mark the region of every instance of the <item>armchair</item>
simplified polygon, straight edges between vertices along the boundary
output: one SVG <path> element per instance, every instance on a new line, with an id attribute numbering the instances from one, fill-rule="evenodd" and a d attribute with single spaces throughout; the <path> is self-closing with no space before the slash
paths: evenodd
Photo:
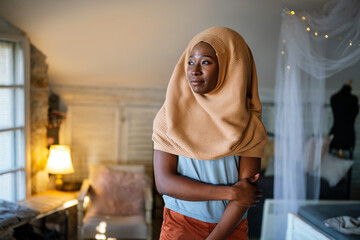
<path id="1" fill-rule="evenodd" d="M 153 198 L 150 180 L 145 174 L 145 167 L 141 165 L 91 165 L 89 171 L 89 178 L 83 181 L 78 200 L 78 239 L 104 239 L 108 238 L 125 239 L 152 239 L 152 218 Z"/>

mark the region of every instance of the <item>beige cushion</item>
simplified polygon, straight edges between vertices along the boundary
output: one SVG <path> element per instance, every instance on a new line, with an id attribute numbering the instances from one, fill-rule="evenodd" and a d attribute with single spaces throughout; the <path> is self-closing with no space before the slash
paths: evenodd
<path id="1" fill-rule="evenodd" d="M 93 190 L 91 196 L 92 205 L 89 211 L 88 216 L 100 215 L 127 216 L 144 214 L 145 201 L 144 198 L 144 189 L 149 186 L 150 182 L 149 178 L 144 174 L 142 173 L 122 171 L 105 166 L 100 166 L 97 175 L 97 180 L 93 182 L 92 186 Z"/>
<path id="2" fill-rule="evenodd" d="M 82 229 L 84 238 L 95 239 L 96 234 L 101 234 L 101 230 L 99 228 L 101 221 L 105 231 L 104 235 L 108 238 L 112 237 L 113 238 L 141 239 L 147 238 L 147 226 L 145 222 L 144 216 L 136 215 L 138 216 L 125 216 L 121 217 L 111 216 L 86 216 L 84 220 L 83 228 Z"/>
<path id="3" fill-rule="evenodd" d="M 304 150 L 304 166 L 307 172 L 310 172 L 310 169 L 314 167 L 313 166 L 315 159 L 315 143 L 316 145 L 315 139 L 314 137 L 310 137 L 305 141 Z M 321 148 L 321 159 L 323 159 L 326 152 L 327 153 L 329 151 L 329 147 L 333 138 L 333 135 L 328 135 L 330 136 L 324 136 Z"/>
<path id="4" fill-rule="evenodd" d="M 328 181 L 330 187 L 335 187 L 343 177 L 344 177 L 351 167 L 353 165 L 354 161 L 350 160 L 342 159 L 328 153 L 325 153 L 322 163 L 321 168 L 321 177 L 322 177 Z"/>
<path id="5" fill-rule="evenodd" d="M 141 165 L 113 165 L 95 164 L 91 164 L 89 168 L 89 179 L 91 186 L 98 178 L 98 174 L 101 173 L 101 169 L 104 167 L 106 167 L 113 170 L 131 172 L 141 173 L 145 174 L 145 166 Z"/>

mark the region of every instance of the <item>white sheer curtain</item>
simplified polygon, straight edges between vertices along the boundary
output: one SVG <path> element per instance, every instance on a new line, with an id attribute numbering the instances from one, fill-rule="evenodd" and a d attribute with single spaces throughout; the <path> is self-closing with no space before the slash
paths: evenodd
<path id="1" fill-rule="evenodd" d="M 282 203 L 275 204 L 274 239 L 285 239 L 287 213 L 298 209 L 298 200 L 319 199 L 321 166 L 321 151 L 323 134 L 322 130 L 325 82 L 327 78 L 344 69 L 351 66 L 360 60 L 360 0 L 334 0 L 328 2 L 321 13 L 297 12 L 289 10 L 284 10 L 279 41 L 276 77 L 275 102 L 275 163 L 274 198 Z M 304 150 L 305 142 L 310 136 L 314 141 L 314 148 L 310 157 Z"/>

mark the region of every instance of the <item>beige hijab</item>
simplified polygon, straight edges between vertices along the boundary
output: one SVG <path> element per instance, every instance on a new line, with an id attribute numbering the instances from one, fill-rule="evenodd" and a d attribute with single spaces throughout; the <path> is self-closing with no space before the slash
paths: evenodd
<path id="1" fill-rule="evenodd" d="M 222 27 L 213 27 L 198 34 L 192 40 L 178 62 L 174 70 L 168 86 L 165 102 L 155 118 L 153 128 L 154 149 L 186 157 L 202 160 L 212 160 L 231 155 L 254 157 L 263 157 L 264 147 L 266 143 L 266 132 L 261 121 L 261 105 L 258 93 L 257 75 L 255 65 L 251 51 L 241 36 L 236 32 L 230 29 Z M 219 74 L 217 86 L 209 93 L 202 95 L 194 93 L 187 78 L 187 62 L 192 49 L 198 42 L 207 42 L 215 49 L 219 64 Z"/>

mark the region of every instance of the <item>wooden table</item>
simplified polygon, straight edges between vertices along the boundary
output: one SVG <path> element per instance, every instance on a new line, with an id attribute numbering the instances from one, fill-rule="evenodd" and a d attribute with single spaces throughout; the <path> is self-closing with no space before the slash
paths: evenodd
<path id="1" fill-rule="evenodd" d="M 38 211 L 39 211 L 39 214 L 31 220 L 40 219 L 50 215 L 56 212 L 63 211 L 65 212 L 65 239 L 67 239 L 68 229 L 68 214 L 69 216 L 68 210 L 69 208 L 78 204 L 77 196 L 79 192 L 68 192 L 52 190 L 50 190 L 34 195 L 24 200 L 16 202 Z"/>
<path id="2" fill-rule="evenodd" d="M 26 206 L 36 210 L 41 213 L 35 217 L 38 219 L 59 211 L 65 210 L 69 208 L 78 204 L 77 196 L 78 192 L 66 192 L 54 190 L 50 190 L 34 195 L 24 200 L 18 202 L 18 203 Z"/>

